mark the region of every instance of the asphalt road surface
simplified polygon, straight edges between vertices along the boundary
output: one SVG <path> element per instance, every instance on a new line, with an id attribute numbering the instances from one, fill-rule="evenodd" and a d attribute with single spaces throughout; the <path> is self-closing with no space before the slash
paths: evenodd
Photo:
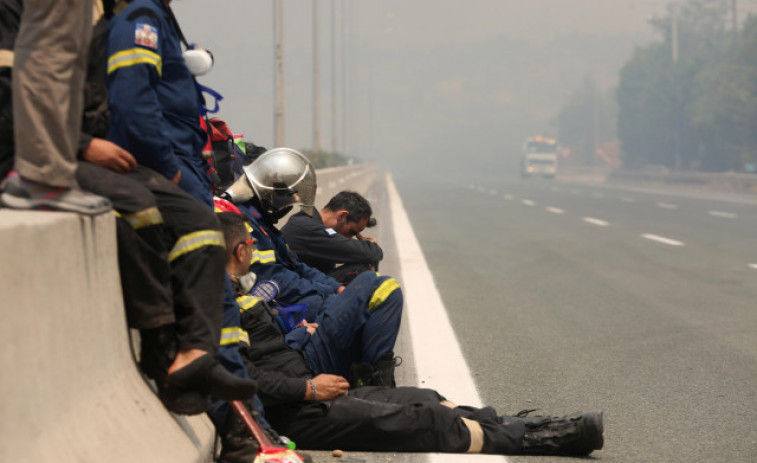
<path id="1" fill-rule="evenodd" d="M 600 461 L 699 462 L 757 462 L 757 200 L 726 201 L 701 195 L 678 194 L 556 181 L 504 179 L 494 172 L 469 177 L 422 175 L 394 172 L 394 180 L 483 401 L 506 413 L 536 408 L 549 414 L 598 409 L 605 412 L 605 449 L 592 455 Z M 508 457 L 509 462 L 567 461 L 563 458 Z"/>

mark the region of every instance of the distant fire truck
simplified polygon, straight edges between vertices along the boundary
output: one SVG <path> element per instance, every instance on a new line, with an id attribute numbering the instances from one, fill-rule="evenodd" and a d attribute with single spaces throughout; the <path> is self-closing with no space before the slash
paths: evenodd
<path id="1" fill-rule="evenodd" d="M 557 144 L 555 140 L 550 138 L 539 136 L 527 138 L 523 146 L 523 154 L 521 168 L 521 173 L 522 177 L 526 178 L 534 176 L 541 176 L 547 178 L 554 178 L 557 172 L 558 163 L 557 148 Z"/>

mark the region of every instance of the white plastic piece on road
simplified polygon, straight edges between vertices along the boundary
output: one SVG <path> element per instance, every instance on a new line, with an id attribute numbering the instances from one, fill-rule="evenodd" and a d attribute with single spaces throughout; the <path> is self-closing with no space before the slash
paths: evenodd
<path id="1" fill-rule="evenodd" d="M 646 239 L 647 239 L 665 244 L 673 246 L 684 246 L 684 243 L 680 241 L 652 234 L 642 234 L 641 236 Z"/>
<path id="2" fill-rule="evenodd" d="M 420 387 L 436 389 L 451 401 L 463 405 L 481 406 L 481 400 L 467 365 L 426 261 L 403 206 L 401 199 L 389 173 L 386 178 L 395 238 L 400 258 L 403 291 L 411 341 Z M 501 456 L 483 455 L 431 454 L 429 461 L 436 463 L 458 463 L 462 458 L 478 461 L 508 461 Z"/>

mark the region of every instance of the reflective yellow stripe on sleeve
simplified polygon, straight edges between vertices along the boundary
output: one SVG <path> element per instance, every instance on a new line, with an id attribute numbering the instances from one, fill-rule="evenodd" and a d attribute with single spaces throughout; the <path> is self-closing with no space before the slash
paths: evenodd
<path id="1" fill-rule="evenodd" d="M 259 263 L 263 264 L 272 263 L 276 263 L 275 250 L 256 250 L 253 252 L 253 256 L 251 264 Z"/>
<path id="2" fill-rule="evenodd" d="M 113 55 L 108 59 L 107 72 L 108 75 L 121 68 L 132 66 L 138 64 L 149 64 L 154 66 L 159 76 L 162 76 L 162 59 L 158 54 L 142 48 L 135 48 L 137 47 L 121 51 Z"/>
<path id="3" fill-rule="evenodd" d="M 222 329 L 221 335 L 220 346 L 226 346 L 242 342 L 249 344 L 249 336 L 242 328 L 238 327 L 228 327 Z"/>
<path id="4" fill-rule="evenodd" d="M 389 296 L 392 292 L 400 288 L 398 282 L 394 278 L 390 278 L 386 280 L 375 290 L 369 303 L 368 310 L 371 311 L 377 306 L 385 301 Z"/>
<path id="5" fill-rule="evenodd" d="M 153 207 L 144 209 L 133 214 L 121 214 L 121 217 L 125 219 L 134 230 L 149 226 L 161 224 L 163 223 L 163 219 L 157 207 Z"/>
<path id="6" fill-rule="evenodd" d="M 225 244 L 222 232 L 215 230 L 202 230 L 197 232 L 191 233 L 183 236 L 178 240 L 169 254 L 169 262 L 173 261 L 181 256 L 205 246 L 219 246 L 225 249 Z"/>
<path id="7" fill-rule="evenodd" d="M 260 300 L 260 298 L 252 296 L 243 295 L 236 298 L 238 304 L 240 309 L 240 313 L 244 312 L 255 306 Z"/>

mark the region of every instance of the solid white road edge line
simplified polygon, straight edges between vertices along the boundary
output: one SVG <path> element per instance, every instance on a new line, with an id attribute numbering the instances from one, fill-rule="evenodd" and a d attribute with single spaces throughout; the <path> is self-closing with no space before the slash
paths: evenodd
<path id="1" fill-rule="evenodd" d="M 684 246 L 683 242 L 667 238 L 652 234 L 643 234 L 641 235 L 643 238 L 674 246 Z"/>
<path id="2" fill-rule="evenodd" d="M 403 206 L 401 199 L 390 174 L 386 174 L 386 182 L 390 205 L 393 229 L 399 257 L 402 280 L 402 288 L 415 363 L 420 387 L 436 389 L 451 401 L 461 405 L 481 406 L 481 400 L 451 325 L 446 311 L 426 261 Z M 469 454 L 432 454 L 428 460 L 432 462 L 449 463 L 458 462 L 463 458 L 470 458 Z M 501 456 L 481 455 L 475 457 L 477 461 L 485 460 L 508 461 Z"/>

